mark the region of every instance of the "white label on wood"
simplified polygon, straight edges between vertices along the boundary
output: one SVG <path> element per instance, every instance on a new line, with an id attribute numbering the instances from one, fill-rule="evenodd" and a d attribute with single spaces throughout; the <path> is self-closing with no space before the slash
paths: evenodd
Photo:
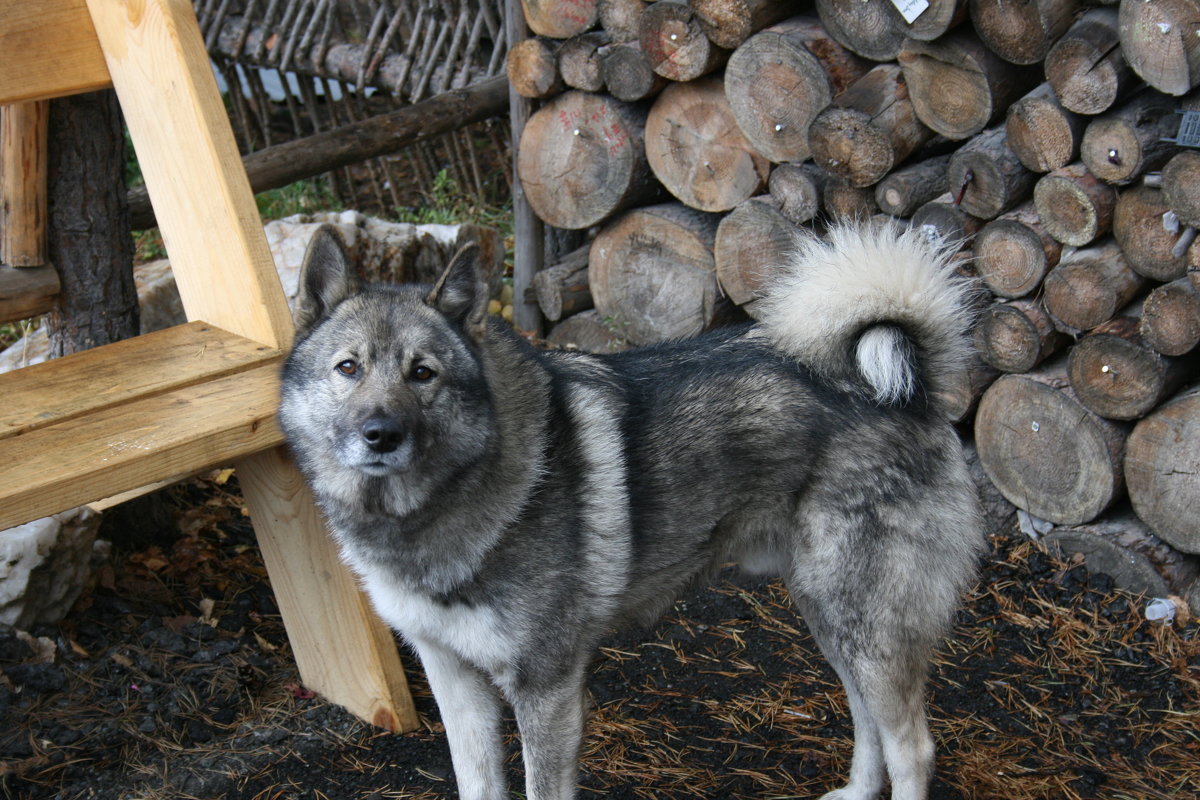
<path id="1" fill-rule="evenodd" d="M 901 14 L 907 23 L 911 25 L 929 6 L 928 0 L 891 0 L 892 3 Z"/>

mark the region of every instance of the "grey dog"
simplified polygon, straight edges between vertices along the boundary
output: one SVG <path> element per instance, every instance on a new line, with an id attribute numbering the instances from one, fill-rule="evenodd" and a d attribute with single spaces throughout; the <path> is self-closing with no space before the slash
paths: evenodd
<path id="1" fill-rule="evenodd" d="M 539 351 L 486 311 L 487 294 L 471 249 L 456 254 L 435 286 L 358 286 L 337 235 L 322 229 L 312 242 L 304 264 L 295 343 L 283 374 L 281 422 L 340 548 L 383 619 L 403 635 L 420 656 L 444 721 L 461 798 L 495 800 L 507 796 L 500 731 L 502 700 L 511 704 L 521 734 L 529 800 L 573 798 L 585 716 L 585 672 L 601 638 L 618 625 L 652 622 L 685 588 L 727 562 L 781 577 L 848 695 L 856 736 L 849 781 L 825 798 L 864 800 L 879 795 L 889 777 L 893 800 L 926 798 L 935 756 L 923 703 L 928 664 L 976 570 L 984 541 L 975 492 L 942 399 L 963 366 L 966 287 L 916 232 L 864 223 L 797 240 L 795 255 L 762 300 L 759 323 L 717 329 L 694 338 L 608 355 Z"/>

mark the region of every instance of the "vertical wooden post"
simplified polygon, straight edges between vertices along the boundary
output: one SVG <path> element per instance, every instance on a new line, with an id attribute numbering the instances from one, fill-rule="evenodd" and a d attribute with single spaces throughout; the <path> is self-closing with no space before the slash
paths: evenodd
<path id="1" fill-rule="evenodd" d="M 522 133 L 533 109 L 533 102 L 519 95 L 510 85 L 509 89 L 513 162 L 514 265 L 513 281 L 514 295 L 514 321 L 519 328 L 540 335 L 542 326 L 541 313 L 534 299 L 532 290 L 534 274 L 542 267 L 544 259 L 544 228 L 527 201 L 516 167 L 516 158 Z M 521 0 L 506 0 L 506 34 L 509 47 L 529 36 Z"/>
<path id="2" fill-rule="evenodd" d="M 248 182 L 190 3 L 185 0 L 86 0 L 141 165 L 187 315 L 264 344 L 286 350 L 291 340 L 292 322 Z M 245 458 L 236 464 L 279 607 L 305 684 L 362 718 L 392 730 L 413 728 L 416 723 L 394 639 L 374 614 L 338 555 L 293 464 L 281 448 Z"/>
<path id="3" fill-rule="evenodd" d="M 47 136 L 49 112 L 49 101 L 30 101 L 0 107 L 0 264 L 19 267 L 41 266 L 46 263 L 47 155 Z"/>

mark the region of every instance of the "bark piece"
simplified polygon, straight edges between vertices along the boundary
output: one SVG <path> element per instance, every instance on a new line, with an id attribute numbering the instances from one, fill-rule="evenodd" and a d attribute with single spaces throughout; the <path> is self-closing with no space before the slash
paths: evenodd
<path id="1" fill-rule="evenodd" d="M 672 203 L 631 210 L 604 227 L 595 238 L 589 256 L 589 283 L 597 311 L 624 340 L 640 345 L 697 335 L 718 317 L 720 297 L 712 251 L 719 217 Z"/>
<path id="2" fill-rule="evenodd" d="M 1008 112 L 1006 120 L 1007 143 L 1024 166 L 1031 171 L 1043 173 L 1065 166 L 1078 158 L 1080 144 L 1086 125 L 1086 119 L 1063 108 L 1049 83 L 1043 83 L 1012 105 Z"/>
<path id="3" fill-rule="evenodd" d="M 1076 113 L 1092 115 L 1104 113 L 1138 84 L 1136 75 L 1126 62 L 1119 44 L 1118 13 L 1113 7 L 1088 10 L 1054 45 L 1045 58 L 1046 77 L 1064 108 Z"/>
<path id="4" fill-rule="evenodd" d="M 875 184 L 935 134 L 917 118 L 899 67 L 893 64 L 881 64 L 872 69 L 834 99 L 833 104 L 817 115 L 809 128 L 808 139 L 814 161 L 832 175 L 843 177 L 854 186 L 863 187 Z"/>
<path id="5" fill-rule="evenodd" d="M 1047 310 L 1062 329 L 1073 332 L 1091 329 L 1110 319 L 1131 302 L 1145 287 L 1146 281 L 1129 266 L 1120 247 L 1115 241 L 1110 240 L 1095 246 L 1075 251 L 1066 256 L 1052 269 L 1043 282 L 1043 299 Z"/>
<path id="6" fill-rule="evenodd" d="M 126 162 L 120 108 L 114 91 L 107 90 L 50 100 L 47 161 L 47 258 L 57 269 L 61 286 L 48 319 L 51 358 L 56 358 L 137 335 L 139 331 L 139 310 L 132 269 L 132 251 L 124 186 Z"/>
<path id="7" fill-rule="evenodd" d="M 810 123 L 832 100 L 866 72 L 869 64 L 832 40 L 815 18 L 802 16 L 793 18 L 755 34 L 733 53 L 725 70 L 725 87 L 730 106 L 740 128 L 757 151 L 775 163 L 805 161 L 810 155 L 808 136 Z"/>
<path id="8" fill-rule="evenodd" d="M 1008 500 L 1037 517 L 1062 525 L 1078 525 L 1095 519 L 1120 496 L 1124 487 L 1122 463 L 1129 426 L 1100 418 L 1077 401 L 1066 378 L 1065 359 L 1059 358 L 1033 373 L 1001 376 L 982 396 L 975 418 L 975 439 L 981 463 L 990 479 Z"/>
<path id="9" fill-rule="evenodd" d="M 1195 512 L 1200 506 L 1200 438 L 1200 387 L 1192 387 L 1180 393 L 1137 424 L 1129 438 L 1125 464 L 1125 473 L 1133 508 L 1158 536 L 1178 549 L 1188 553 L 1200 553 L 1200 515 Z"/>
<path id="10" fill-rule="evenodd" d="M 672 83 L 655 101 L 646 122 L 646 154 L 653 172 L 672 195 L 693 208 L 713 212 L 729 210 L 764 188 L 769 171 L 769 162 L 756 152 L 736 124 L 719 77 L 710 77 L 687 83 Z"/>
<path id="11" fill-rule="evenodd" d="M 645 158 L 643 141 L 646 108 L 623 103 L 609 97 L 572 90 L 554 98 L 531 116 L 521 137 L 517 161 L 517 171 L 530 204 L 541 219 L 557 228 L 582 229 L 594 225 L 619 210 L 654 196 L 657 188 Z"/>
<path id="12" fill-rule="evenodd" d="M 1117 197 L 1116 190 L 1098 179 L 1081 162 L 1050 172 L 1037 181 L 1034 191 L 1034 202 L 1044 228 L 1056 239 L 1065 244 L 1078 247 L 1086 245 L 1107 233 L 1111 228 Z"/>
<path id="13" fill-rule="evenodd" d="M 982 131 L 1003 114 L 1011 104 L 1039 82 L 1040 71 L 1031 67 L 1015 67 L 992 52 L 970 31 L 961 28 L 934 42 L 907 41 L 897 58 L 902 68 L 917 115 L 926 125 L 949 139 L 964 140 Z"/>

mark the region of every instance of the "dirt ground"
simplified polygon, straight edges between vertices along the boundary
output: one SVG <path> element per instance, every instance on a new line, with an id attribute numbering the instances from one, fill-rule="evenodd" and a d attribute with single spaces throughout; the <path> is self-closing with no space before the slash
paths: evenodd
<path id="1" fill-rule="evenodd" d="M 423 723 L 416 732 L 394 736 L 360 722 L 301 687 L 235 481 L 199 480 L 170 492 L 175 530 L 156 544 L 117 547 L 66 623 L 22 634 L 0 626 L 0 796 L 28 800 L 135 799 L 349 800 L 456 797 L 444 735 L 419 667 L 405 661 Z M 1048 558 L 1033 544 L 1006 532 L 993 536 L 993 552 L 932 672 L 930 703 L 939 764 L 933 798 L 1164 800 L 1193 797 L 1200 782 L 1200 624 L 1170 626 L 1145 621 L 1143 600 L 1112 589 L 1109 579 Z M 601 651 L 591 675 L 593 703 L 580 778 L 580 798 L 812 798 L 838 785 L 847 771 L 851 745 L 846 699 L 778 584 L 752 582 L 733 574 L 686 597 L 653 630 L 614 636 Z M 513 789 L 522 787 L 517 736 L 508 734 Z"/>

